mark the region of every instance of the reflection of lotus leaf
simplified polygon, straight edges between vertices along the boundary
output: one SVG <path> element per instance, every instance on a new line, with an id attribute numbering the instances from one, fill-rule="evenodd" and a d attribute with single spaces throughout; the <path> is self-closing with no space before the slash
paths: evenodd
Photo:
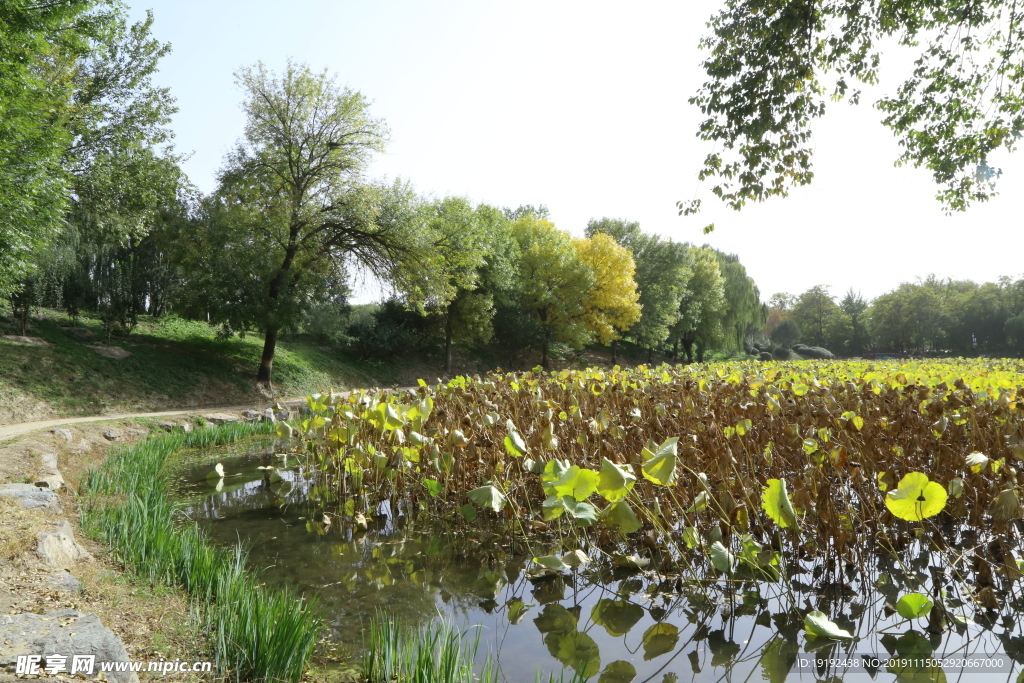
<path id="1" fill-rule="evenodd" d="M 565 585 L 564 580 L 560 577 L 554 577 L 541 580 L 536 583 L 534 588 L 532 594 L 539 604 L 545 605 L 559 602 L 565 599 Z"/>
<path id="2" fill-rule="evenodd" d="M 545 606 L 541 613 L 534 619 L 534 623 L 539 631 L 544 634 L 553 633 L 561 633 L 575 631 L 577 623 L 576 617 L 564 607 L 558 604 L 550 604 Z"/>
<path id="3" fill-rule="evenodd" d="M 910 630 L 898 638 L 888 634 L 881 639 L 882 644 L 891 653 L 895 652 L 898 657 L 908 660 L 919 660 L 931 657 L 935 648 L 927 637 L 922 633 L 914 630 Z M 896 664 L 901 660 L 897 659 L 885 668 L 889 673 L 895 674 L 897 683 L 946 683 L 946 677 L 942 667 L 908 667 Z"/>
<path id="4" fill-rule="evenodd" d="M 608 664 L 598 679 L 598 683 L 630 683 L 636 675 L 636 669 L 630 662 L 622 660 L 618 660 Z"/>
<path id="5" fill-rule="evenodd" d="M 516 625 L 521 622 L 525 614 L 533 605 L 526 604 L 521 598 L 511 598 L 506 604 L 508 608 L 508 617 L 511 624 Z"/>
<path id="6" fill-rule="evenodd" d="M 573 631 L 566 633 L 550 633 L 544 639 L 550 653 L 564 665 L 572 668 L 579 674 L 579 678 L 589 678 L 597 674 L 600 669 L 600 655 L 598 645 L 588 634 Z"/>
<path id="7" fill-rule="evenodd" d="M 712 653 L 711 665 L 717 667 L 723 667 L 731 664 L 740 651 L 740 645 L 731 640 L 726 639 L 724 630 L 721 629 L 709 632 L 707 640 L 708 646 Z"/>
<path id="8" fill-rule="evenodd" d="M 643 618 L 644 610 L 639 606 L 626 601 L 616 601 L 608 599 L 600 599 L 594 606 L 591 613 L 591 618 L 595 623 L 604 627 L 610 636 L 617 637 L 624 635 Z"/>
<path id="9" fill-rule="evenodd" d="M 763 649 L 760 662 L 762 669 L 762 677 L 770 683 L 784 683 L 795 662 L 799 647 L 796 643 L 777 637 L 767 643 Z"/>
<path id="10" fill-rule="evenodd" d="M 672 624 L 664 623 L 658 623 L 647 629 L 643 635 L 644 661 L 649 660 L 673 650 L 678 642 L 679 638 L 678 628 Z"/>

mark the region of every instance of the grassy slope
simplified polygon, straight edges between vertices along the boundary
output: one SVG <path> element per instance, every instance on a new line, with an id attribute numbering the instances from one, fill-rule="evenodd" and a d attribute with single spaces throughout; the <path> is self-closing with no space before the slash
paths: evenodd
<path id="1" fill-rule="evenodd" d="M 34 317 L 26 334 L 50 342 L 51 346 L 26 346 L 0 341 L 0 423 L 58 415 L 110 413 L 266 401 L 255 389 L 253 379 L 262 348 L 262 339 L 251 335 L 218 340 L 209 325 L 174 318 L 156 319 L 144 318 L 130 336 L 112 336 L 108 343 L 99 321 L 83 317 L 75 330 L 63 313 L 43 310 Z M 283 341 L 278 344 L 274 367 L 275 387 L 278 397 L 291 397 L 322 389 L 390 384 L 395 380 L 385 364 L 366 364 L 341 351 L 304 343 Z M 128 350 L 132 355 L 120 360 L 96 354 L 95 345 L 107 344 Z M 20 334 L 13 320 L 0 318 L 0 334 Z"/>

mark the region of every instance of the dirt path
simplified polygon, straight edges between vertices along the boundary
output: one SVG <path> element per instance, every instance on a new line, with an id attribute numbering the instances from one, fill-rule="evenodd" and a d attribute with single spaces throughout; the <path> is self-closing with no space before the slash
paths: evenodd
<path id="1" fill-rule="evenodd" d="M 205 413 L 226 412 L 239 412 L 245 410 L 264 410 L 273 404 L 196 408 L 144 413 L 136 413 L 105 415 L 73 418 L 69 417 L 38 421 L 18 423 L 0 426 L 0 440 L 38 430 L 42 430 L 74 424 L 108 421 L 113 421 L 143 418 L 156 418 L 183 415 L 200 415 Z M 281 404 L 291 407 L 304 404 L 303 400 L 281 401 Z"/>

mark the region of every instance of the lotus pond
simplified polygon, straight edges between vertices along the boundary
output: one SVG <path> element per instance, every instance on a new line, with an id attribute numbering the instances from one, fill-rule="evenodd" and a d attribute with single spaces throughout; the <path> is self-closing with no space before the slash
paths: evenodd
<path id="1" fill-rule="evenodd" d="M 480 657 L 493 656 L 503 681 L 533 681 L 538 672 L 602 681 L 747 680 L 1016 680 L 1024 658 L 1019 462 L 1024 455 L 1022 368 L 1011 364 L 973 363 L 758 365 L 494 375 L 410 391 L 313 396 L 302 418 L 282 427 L 277 439 L 192 454 L 176 471 L 181 512 L 226 545 L 241 539 L 251 545 L 250 562 L 270 584 L 287 584 L 319 597 L 332 631 L 321 657 L 344 667 L 355 660 L 368 622 L 380 609 L 416 626 L 444 614 L 463 627 L 480 627 Z M 946 657 L 943 668 L 926 658 Z"/>

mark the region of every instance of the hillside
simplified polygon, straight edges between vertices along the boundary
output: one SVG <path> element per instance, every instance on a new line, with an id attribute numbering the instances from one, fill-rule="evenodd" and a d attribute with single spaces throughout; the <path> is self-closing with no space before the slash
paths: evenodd
<path id="1" fill-rule="evenodd" d="M 269 397 L 258 392 L 253 381 L 263 341 L 254 335 L 217 338 L 215 329 L 203 323 L 182 320 L 172 316 L 159 319 L 144 317 L 131 335 L 112 335 L 108 338 L 99 320 L 82 316 L 75 327 L 64 313 L 44 309 L 35 312 L 23 338 L 19 326 L 9 316 L 0 318 L 0 424 L 59 416 L 101 414 L 263 402 Z M 273 370 L 276 397 L 292 397 L 329 387 L 340 388 L 394 384 L 404 377 L 384 362 L 363 362 L 343 350 L 294 340 L 279 342 Z"/>

